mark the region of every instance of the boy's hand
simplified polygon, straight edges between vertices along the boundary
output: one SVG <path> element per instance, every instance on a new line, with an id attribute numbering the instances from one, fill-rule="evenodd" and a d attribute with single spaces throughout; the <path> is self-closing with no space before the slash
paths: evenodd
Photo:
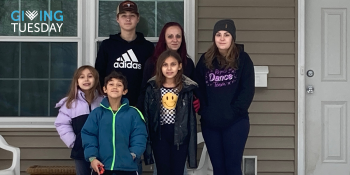
<path id="1" fill-rule="evenodd" d="M 102 165 L 98 165 L 99 170 L 99 174 L 104 174 L 104 170 L 105 171 Z"/>
<path id="2" fill-rule="evenodd" d="M 136 158 L 136 154 L 134 153 L 130 153 L 132 156 L 134 160 Z"/>
<path id="3" fill-rule="evenodd" d="M 94 171 L 98 173 L 98 175 L 100 175 L 99 165 L 100 166 L 103 168 L 104 165 L 98 160 L 95 158 L 91 163 L 91 167 L 92 167 Z"/>

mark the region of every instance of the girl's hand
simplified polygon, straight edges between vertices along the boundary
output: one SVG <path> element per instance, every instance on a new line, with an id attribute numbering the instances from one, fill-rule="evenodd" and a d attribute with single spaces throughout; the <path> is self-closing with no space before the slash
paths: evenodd
<path id="1" fill-rule="evenodd" d="M 100 173 L 99 166 L 103 167 L 104 166 L 99 160 L 98 161 L 96 157 L 91 163 L 91 167 L 92 167 L 94 171 L 98 173 L 98 175 L 100 175 Z"/>
<path id="2" fill-rule="evenodd" d="M 200 108 L 200 103 L 199 99 L 194 96 L 193 105 L 195 111 L 197 114 Z"/>

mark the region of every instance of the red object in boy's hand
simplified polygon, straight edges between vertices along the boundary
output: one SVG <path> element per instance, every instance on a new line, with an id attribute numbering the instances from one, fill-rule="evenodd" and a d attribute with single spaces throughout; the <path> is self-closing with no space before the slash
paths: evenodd
<path id="1" fill-rule="evenodd" d="M 104 169 L 102 165 L 98 165 L 99 173 L 99 174 L 103 174 L 105 170 Z"/>
<path id="2" fill-rule="evenodd" d="M 194 97 L 193 105 L 194 107 L 195 112 L 198 113 L 198 112 L 200 108 L 200 103 L 199 99 Z"/>

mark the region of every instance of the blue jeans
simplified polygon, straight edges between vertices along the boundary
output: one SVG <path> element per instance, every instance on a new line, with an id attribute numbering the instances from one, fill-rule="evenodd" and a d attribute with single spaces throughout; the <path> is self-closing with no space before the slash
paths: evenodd
<path id="1" fill-rule="evenodd" d="M 137 175 L 137 172 L 135 171 L 107 171 L 109 170 L 105 171 L 103 175 Z"/>
<path id="2" fill-rule="evenodd" d="M 202 125 L 202 132 L 205 143 L 207 147 L 208 152 L 213 168 L 214 175 L 242 175 L 241 165 L 243 153 L 248 136 L 250 128 L 249 119 L 242 119 L 227 128 L 218 129 L 214 129 L 206 127 Z"/>
<path id="3" fill-rule="evenodd" d="M 84 160 L 75 160 L 76 175 L 87 175 L 91 174 L 90 162 L 88 162 Z"/>
<path id="4" fill-rule="evenodd" d="M 153 168 L 153 175 L 157 175 L 157 171 L 156 164 L 154 161 Z M 185 164 L 184 171 L 184 175 L 187 175 L 187 168 Z"/>
<path id="5" fill-rule="evenodd" d="M 143 172 L 142 165 L 142 160 L 140 160 L 138 164 L 138 175 L 142 175 L 142 170 Z"/>
<path id="6" fill-rule="evenodd" d="M 115 170 L 113 171 L 107 170 L 102 174 L 105 175 L 137 175 L 137 171 L 123 171 Z M 98 173 L 94 172 L 90 175 L 98 175 Z M 89 175 L 91 174 L 86 174 Z"/>
<path id="7" fill-rule="evenodd" d="M 142 160 L 139 160 L 138 167 L 138 175 L 142 175 Z M 94 174 L 98 174 L 94 172 L 93 174 L 96 175 Z M 90 167 L 90 162 L 89 164 L 89 169 Z M 80 174 L 77 173 L 77 175 L 81 175 Z M 86 175 L 87 174 L 82 174 L 82 175 Z M 118 172 L 121 173 L 123 172 Z M 90 173 L 88 174 L 89 175 L 90 175 Z M 91 172 L 91 168 L 90 171 Z"/>

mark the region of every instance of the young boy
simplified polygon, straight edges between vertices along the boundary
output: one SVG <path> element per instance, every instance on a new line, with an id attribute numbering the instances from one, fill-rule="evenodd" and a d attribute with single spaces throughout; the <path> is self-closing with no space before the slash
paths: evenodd
<path id="1" fill-rule="evenodd" d="M 145 39 L 143 34 L 136 31 L 136 27 L 139 22 L 140 17 L 136 3 L 132 1 L 123 1 L 118 6 L 116 20 L 120 27 L 120 33 L 114 35 L 110 35 L 110 38 L 103 41 L 100 46 L 96 60 L 95 67 L 99 73 L 101 84 L 103 80 L 111 71 L 115 70 L 125 75 L 129 82 L 129 92 L 126 96 L 129 100 L 131 106 L 136 106 L 138 98 L 140 93 L 144 66 L 147 59 L 152 56 L 154 49 L 154 45 Z"/>
<path id="2" fill-rule="evenodd" d="M 127 98 L 122 98 L 128 91 L 126 77 L 114 71 L 105 78 L 103 89 L 104 93 L 108 95 L 102 101 L 99 107 L 95 108 L 90 114 L 81 132 L 81 134 L 84 150 L 85 159 L 91 162 L 91 166 L 95 172 L 99 174 L 99 166 L 103 167 L 106 175 L 112 175 L 113 173 L 116 175 L 137 175 L 138 165 L 141 156 L 146 149 L 147 135 L 146 127 L 143 116 L 140 111 L 136 108 L 129 106 L 129 102 Z"/>

